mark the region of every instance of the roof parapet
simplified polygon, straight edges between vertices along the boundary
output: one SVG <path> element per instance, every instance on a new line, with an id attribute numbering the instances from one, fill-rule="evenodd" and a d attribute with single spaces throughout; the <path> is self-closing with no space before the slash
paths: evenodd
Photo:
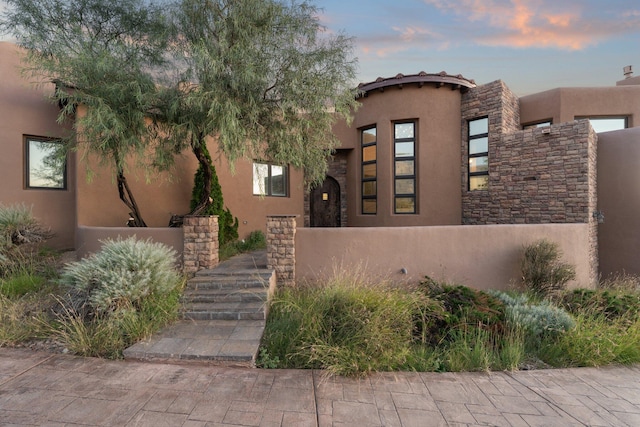
<path id="1" fill-rule="evenodd" d="M 422 71 L 417 74 L 405 75 L 400 73 L 393 77 L 386 78 L 378 77 L 375 81 L 367 83 L 361 83 L 358 87 L 361 96 L 367 96 L 367 93 L 376 90 L 383 91 L 389 87 L 395 86 L 402 90 L 404 85 L 415 84 L 421 87 L 426 84 L 430 84 L 439 88 L 448 85 L 454 90 L 458 90 L 464 92 L 471 88 L 477 87 L 474 80 L 468 79 L 459 74 L 454 76 L 443 71 L 433 74 Z"/>

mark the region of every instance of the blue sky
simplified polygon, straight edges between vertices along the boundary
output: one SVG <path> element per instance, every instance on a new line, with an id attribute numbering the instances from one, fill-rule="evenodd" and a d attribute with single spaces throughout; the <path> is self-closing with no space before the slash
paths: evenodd
<path id="1" fill-rule="evenodd" d="M 623 78 L 623 66 L 634 65 L 635 75 L 640 75 L 640 2 L 635 0 L 361 0 L 317 0 L 313 3 L 323 9 L 321 19 L 330 32 L 341 31 L 355 38 L 355 54 L 359 62 L 358 82 L 374 81 L 377 77 L 390 77 L 399 73 L 412 74 L 422 71 L 433 73 L 443 71 L 473 79 L 479 84 L 501 79 L 519 96 L 554 88 L 570 86 L 608 86 Z"/>
<path id="2" fill-rule="evenodd" d="M 323 10 L 320 19 L 330 32 L 341 31 L 355 38 L 355 55 L 359 62 L 358 83 L 372 81 L 379 77 L 391 77 L 399 73 L 413 74 L 418 72 L 460 74 L 481 84 L 501 78 L 518 96 L 554 88 L 569 86 L 608 86 L 623 78 L 623 66 L 634 65 L 635 75 L 640 75 L 640 1 L 636 0 L 309 0 Z M 0 1 L 0 12 L 5 5 Z"/>

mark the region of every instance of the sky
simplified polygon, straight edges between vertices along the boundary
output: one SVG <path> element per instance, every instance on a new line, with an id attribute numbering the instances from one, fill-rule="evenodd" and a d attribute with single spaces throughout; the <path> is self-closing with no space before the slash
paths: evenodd
<path id="1" fill-rule="evenodd" d="M 453 75 L 460 74 L 481 84 L 501 79 L 519 96 L 560 87 L 583 86 L 610 86 L 623 79 L 623 67 L 633 65 L 636 75 L 640 75 L 640 1 L 636 0 L 308 0 L 321 9 L 320 20 L 330 33 L 341 32 L 354 38 L 354 54 L 360 64 L 356 83 L 373 81 L 378 77 L 391 77 L 401 73 L 406 74 L 446 72 Z M 0 1 L 0 11 L 6 6 Z"/>
<path id="2" fill-rule="evenodd" d="M 453 75 L 460 74 L 481 84 L 501 79 L 519 96 L 560 87 L 587 86 L 610 86 L 623 79 L 623 67 L 633 64 L 636 76 L 640 74 L 640 1 L 636 0 L 314 0 L 314 4 L 322 9 L 320 19 L 330 32 L 341 32 L 355 38 L 355 55 L 359 62 L 358 82 L 370 82 L 379 77 L 391 77 L 398 74 L 435 73 L 443 71 Z"/>

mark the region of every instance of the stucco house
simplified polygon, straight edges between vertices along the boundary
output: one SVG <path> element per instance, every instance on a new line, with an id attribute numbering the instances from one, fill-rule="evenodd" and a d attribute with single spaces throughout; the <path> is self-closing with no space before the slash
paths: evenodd
<path id="1" fill-rule="evenodd" d="M 459 75 L 423 72 L 386 78 L 360 85 L 360 106 L 350 127 L 339 121 L 333 128 L 341 143 L 332 159 L 325 183 L 309 193 L 303 185 L 303 172 L 286 165 L 239 161 L 233 175 L 225 158 L 216 154 L 215 141 L 210 144 L 226 204 L 239 221 L 240 236 L 265 227 L 267 215 L 282 214 L 298 216 L 298 227 L 334 236 L 331 229 L 371 229 L 409 232 L 408 228 L 448 227 L 441 232 L 451 236 L 457 228 L 469 233 L 459 238 L 466 242 L 477 238 L 475 225 L 581 224 L 588 278 L 624 271 L 640 275 L 640 168 L 640 77 L 627 76 L 613 87 L 559 88 L 519 98 L 500 80 L 482 85 Z M 100 167 L 95 158 L 74 152 L 52 177 L 50 165 L 43 164 L 43 155 L 55 148 L 55 141 L 69 129 L 56 123 L 57 107 L 45 99 L 53 84 L 36 89 L 20 76 L 19 50 L 9 42 L 0 42 L 0 144 L 2 148 L 0 202 L 32 204 L 34 214 L 56 233 L 51 245 L 88 252 L 94 231 L 126 226 L 128 211 L 119 200 L 111 172 Z M 131 186 L 147 223 L 155 233 L 165 229 L 172 215 L 187 213 L 196 161 L 186 153 L 171 174 L 159 174 L 149 183 L 135 169 L 129 172 Z M 490 241 L 474 241 L 474 249 L 492 246 Z M 312 234 L 313 246 L 320 247 L 318 234 Z M 94 172 L 91 181 L 85 177 L 88 166 Z M 319 257 L 302 249 L 302 256 Z"/>

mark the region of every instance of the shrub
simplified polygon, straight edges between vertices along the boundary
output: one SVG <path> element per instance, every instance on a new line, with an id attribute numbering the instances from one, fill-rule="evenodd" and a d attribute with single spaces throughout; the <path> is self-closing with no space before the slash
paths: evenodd
<path id="1" fill-rule="evenodd" d="M 571 265 L 561 261 L 562 253 L 557 244 L 543 239 L 525 247 L 521 265 L 523 286 L 528 290 L 539 296 L 548 296 L 565 288 L 568 281 L 575 279 L 575 268 Z"/>
<path id="2" fill-rule="evenodd" d="M 575 289 L 575 290 L 567 292 L 562 295 L 561 302 L 566 309 L 575 314 L 580 314 L 602 316 L 608 319 L 626 318 L 632 321 L 640 319 L 640 292 L 625 292 L 606 289 L 607 290 Z"/>
<path id="3" fill-rule="evenodd" d="M 175 258 L 175 251 L 161 244 L 148 241 L 141 241 L 131 238 L 103 241 L 103 246 L 101 251 L 78 262 L 68 264 L 64 269 L 61 276 L 61 284 L 68 292 L 72 308 L 79 312 L 87 305 L 90 313 L 113 311 L 121 307 L 138 307 L 141 299 L 154 293 L 166 294 L 175 288 L 180 281 L 180 277 L 174 268 Z"/>
<path id="4" fill-rule="evenodd" d="M 12 247 L 32 243 L 37 243 L 45 240 L 51 237 L 50 231 L 42 226 L 33 216 L 31 209 L 23 205 L 17 205 L 5 206 L 0 203 L 0 251 L 6 250 Z"/>
<path id="5" fill-rule="evenodd" d="M 506 293 L 498 291 L 492 291 L 492 295 L 499 299 L 504 303 L 506 310 L 507 321 L 516 327 L 520 327 L 531 337 L 535 340 L 539 341 L 545 338 L 553 338 L 560 334 L 569 330 L 575 326 L 575 322 L 571 315 L 564 310 L 551 304 L 549 301 L 542 301 L 537 303 L 531 302 L 527 295 L 523 294 L 512 296 Z"/>
<path id="6" fill-rule="evenodd" d="M 601 316 L 578 315 L 576 319 L 577 326 L 559 337 L 555 341 L 543 343 L 538 353 L 539 357 L 549 364 L 556 367 L 595 366 L 601 366 L 614 363 L 629 364 L 640 362 L 640 321 L 636 321 L 630 325 L 625 319 L 619 319 L 609 320 Z"/>
<path id="7" fill-rule="evenodd" d="M 383 284 L 372 285 L 343 273 L 340 277 L 333 278 L 327 286 L 308 287 L 281 290 L 275 296 L 271 306 L 263 341 L 264 354 L 268 354 L 270 361 L 281 361 L 279 367 L 325 369 L 334 374 L 353 375 L 382 370 L 391 370 L 405 364 L 412 350 L 412 344 L 416 338 L 414 322 L 424 322 L 419 328 L 424 331 L 432 329 L 434 318 L 429 314 L 437 312 L 439 305 L 423 295 L 390 288 Z"/>
<path id="8" fill-rule="evenodd" d="M 445 336 L 447 330 L 465 324 L 471 325 L 496 332 L 501 332 L 503 328 L 503 323 L 505 319 L 504 306 L 501 301 L 486 292 L 463 286 L 458 286 L 439 283 L 428 277 L 420 283 L 422 288 L 430 298 L 441 302 L 447 314 L 435 326 L 432 335 L 435 339 L 430 342 L 434 345 Z"/>
<path id="9" fill-rule="evenodd" d="M 39 291 L 43 286 L 46 280 L 41 276 L 36 275 L 29 272 L 24 272 L 5 279 L 0 279 L 0 294 L 10 298 L 15 298 Z"/>

